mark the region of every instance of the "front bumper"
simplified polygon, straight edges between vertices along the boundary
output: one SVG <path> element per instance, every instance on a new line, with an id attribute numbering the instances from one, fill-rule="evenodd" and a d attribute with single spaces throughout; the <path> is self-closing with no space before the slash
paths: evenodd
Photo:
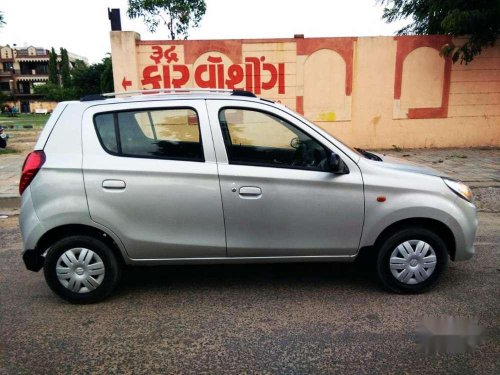
<path id="1" fill-rule="evenodd" d="M 477 211 L 475 205 L 466 201 L 462 198 L 456 197 L 456 202 L 460 209 L 461 214 L 455 217 L 457 221 L 459 229 L 455 233 L 456 247 L 454 261 L 463 261 L 471 259 L 475 252 L 474 243 L 478 224 Z"/>

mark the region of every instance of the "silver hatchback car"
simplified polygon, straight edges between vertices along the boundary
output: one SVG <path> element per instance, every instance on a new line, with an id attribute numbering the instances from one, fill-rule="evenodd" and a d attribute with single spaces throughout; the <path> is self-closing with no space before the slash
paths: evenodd
<path id="1" fill-rule="evenodd" d="M 64 299 L 78 303 L 96 302 L 107 297 L 118 283 L 123 265 L 201 264 L 206 263 L 354 261 L 361 252 L 369 256 L 383 285 L 390 290 L 402 293 L 416 293 L 430 287 L 445 269 L 449 258 L 455 261 L 469 260 L 474 252 L 473 244 L 477 226 L 476 210 L 469 187 L 428 168 L 364 151 L 351 149 L 312 123 L 282 105 L 256 97 L 250 92 L 221 90 L 176 92 L 120 97 L 94 96 L 59 104 L 42 132 L 33 152 L 29 154 L 24 164 L 19 188 L 22 196 L 20 223 L 24 244 L 23 259 L 28 270 L 38 271 L 43 267 L 46 280 L 51 289 Z"/>

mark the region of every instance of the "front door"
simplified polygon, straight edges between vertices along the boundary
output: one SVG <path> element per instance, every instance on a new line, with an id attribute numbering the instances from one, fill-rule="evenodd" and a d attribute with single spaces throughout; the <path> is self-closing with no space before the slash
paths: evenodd
<path id="1" fill-rule="evenodd" d="M 226 229 L 227 250 L 230 257 L 352 256 L 357 252 L 363 223 L 364 207 L 363 185 L 360 171 L 355 163 L 310 127 L 285 112 L 268 105 L 242 101 L 235 105 L 235 101 L 212 100 L 207 102 L 218 163 L 221 191 Z M 349 168 L 349 174 L 336 175 L 328 171 L 328 158 L 332 151 L 340 155 Z"/>
<path id="2" fill-rule="evenodd" d="M 93 106 L 85 111 L 83 118 L 83 173 L 89 209 L 92 220 L 110 229 L 120 238 L 129 256 L 134 259 L 226 257 L 226 248 L 221 198 L 213 145 L 204 101 L 194 100 L 169 100 L 144 103 L 129 103 Z"/>

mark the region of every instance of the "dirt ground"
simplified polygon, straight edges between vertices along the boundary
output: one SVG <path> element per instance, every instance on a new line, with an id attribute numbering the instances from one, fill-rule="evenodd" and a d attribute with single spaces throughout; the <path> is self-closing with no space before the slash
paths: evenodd
<path id="1" fill-rule="evenodd" d="M 13 150 L 17 153 L 25 155 L 29 153 L 33 148 L 40 134 L 41 130 L 13 130 L 5 129 L 6 133 L 10 136 L 7 147 Z"/>

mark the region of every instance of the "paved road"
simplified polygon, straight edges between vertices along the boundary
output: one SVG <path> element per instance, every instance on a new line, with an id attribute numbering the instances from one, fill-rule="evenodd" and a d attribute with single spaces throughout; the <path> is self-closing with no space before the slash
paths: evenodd
<path id="1" fill-rule="evenodd" d="M 25 271 L 20 259 L 20 238 L 14 217 L 0 221 L 0 374 L 139 373 L 189 373 L 233 374 L 248 373 L 278 374 L 335 373 L 347 374 L 404 373 L 457 373 L 500 374 L 500 289 L 499 276 L 500 214 L 481 213 L 476 257 L 470 262 L 452 263 L 438 287 L 424 295 L 406 296 L 388 294 L 380 289 L 371 273 L 356 265 L 320 264 L 164 267 L 129 270 L 116 293 L 102 304 L 76 307 L 59 299 L 46 287 L 42 274 Z M 474 353 L 426 357 L 417 350 L 415 331 L 419 320 L 424 314 L 446 314 L 477 317 L 487 331 L 485 340 Z"/>

